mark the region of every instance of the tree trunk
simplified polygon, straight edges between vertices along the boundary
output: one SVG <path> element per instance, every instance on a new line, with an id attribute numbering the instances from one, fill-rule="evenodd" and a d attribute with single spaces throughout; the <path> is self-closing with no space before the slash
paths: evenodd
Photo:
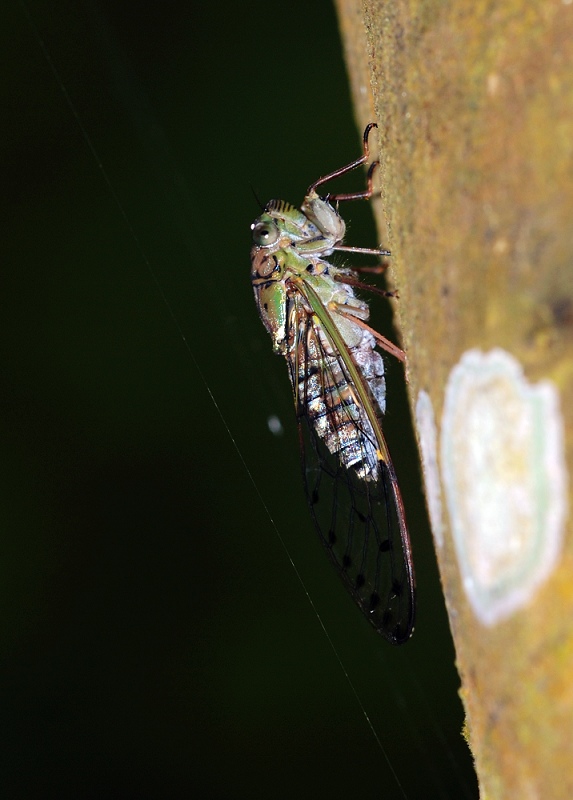
<path id="1" fill-rule="evenodd" d="M 375 205 L 381 241 L 393 251 L 391 275 L 399 294 L 397 323 L 407 355 L 410 401 L 416 418 L 430 514 L 461 680 L 467 732 L 484 798 L 569 798 L 573 796 L 573 580 L 572 540 L 566 528 L 569 486 L 566 461 L 570 463 L 573 398 L 573 7 L 571 0 L 469 4 L 336 0 L 357 118 L 362 129 L 372 119 L 379 125 L 381 198 Z"/>

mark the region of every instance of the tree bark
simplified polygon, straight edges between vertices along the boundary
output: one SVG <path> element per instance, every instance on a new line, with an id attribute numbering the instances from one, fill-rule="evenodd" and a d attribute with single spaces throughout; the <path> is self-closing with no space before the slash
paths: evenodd
<path id="1" fill-rule="evenodd" d="M 573 580 L 573 547 L 567 518 L 573 401 L 573 11 L 571 0 L 469 4 L 336 0 L 357 119 L 361 128 L 374 119 L 379 125 L 381 200 L 374 204 L 381 241 L 393 251 L 391 275 L 399 294 L 396 322 L 408 357 L 409 397 L 417 422 L 430 514 L 461 680 L 470 741 L 483 797 L 573 797 Z"/>

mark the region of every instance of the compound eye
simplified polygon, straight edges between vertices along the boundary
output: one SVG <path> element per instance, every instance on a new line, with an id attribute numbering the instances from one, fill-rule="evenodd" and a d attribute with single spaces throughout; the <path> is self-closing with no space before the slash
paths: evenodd
<path id="1" fill-rule="evenodd" d="M 272 222 L 260 222 L 254 224 L 252 227 L 254 243 L 261 246 L 269 246 L 275 244 L 279 238 L 279 231 L 277 226 Z"/>

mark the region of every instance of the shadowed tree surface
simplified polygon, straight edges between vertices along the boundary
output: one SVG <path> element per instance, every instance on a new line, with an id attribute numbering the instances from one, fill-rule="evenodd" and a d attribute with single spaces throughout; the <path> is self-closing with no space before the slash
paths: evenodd
<path id="1" fill-rule="evenodd" d="M 570 744 L 573 733 L 573 637 L 572 542 L 564 533 L 567 482 L 562 453 L 571 464 L 573 357 L 573 6 L 567 2 L 413 3 L 336 0 L 357 116 L 361 125 L 374 118 L 380 127 L 382 200 L 377 207 L 380 237 L 393 253 L 391 276 L 400 296 L 396 319 L 408 357 L 409 396 L 414 409 L 422 389 L 429 394 L 442 439 L 442 492 L 448 507 L 443 548 L 436 548 L 453 633 L 467 717 L 467 731 L 484 797 L 572 797 L 573 785 Z M 458 458 L 448 479 L 446 463 L 450 445 L 459 456 L 465 446 L 464 413 L 448 445 L 444 397 L 450 372 L 467 350 L 488 352 L 495 348 L 499 364 L 520 363 L 525 378 L 498 379 L 522 387 L 513 396 L 518 407 L 545 393 L 552 398 L 524 428 L 536 430 L 538 453 L 555 446 L 555 459 L 532 456 L 532 485 L 548 486 L 549 500 L 520 499 L 526 520 L 538 514 L 539 553 L 524 565 L 514 594 L 521 599 L 498 615 L 470 602 L 472 580 L 460 565 L 452 531 L 459 530 L 458 548 L 467 545 L 479 508 L 468 514 L 465 527 L 451 517 L 459 511 L 446 484 L 460 480 L 469 465 Z M 492 457 L 515 432 L 521 413 L 502 397 L 498 411 L 509 423 L 492 443 L 486 430 L 467 431 L 468 453 L 483 433 L 485 463 L 475 472 L 476 485 L 487 487 L 489 468 L 492 493 L 516 486 L 510 471 L 527 473 L 526 459 L 508 457 L 495 474 Z M 543 560 L 543 549 L 551 551 L 546 572 L 527 595 L 528 574 Z M 491 540 L 491 548 L 509 546 L 514 531 L 501 527 L 501 537 Z M 470 569 L 490 558 L 479 549 L 470 556 Z M 513 558 L 519 559 L 525 546 L 517 530 Z M 478 389 L 484 362 L 475 357 Z M 485 549 L 488 536 L 476 542 Z M 493 419 L 485 411 L 477 420 Z"/>

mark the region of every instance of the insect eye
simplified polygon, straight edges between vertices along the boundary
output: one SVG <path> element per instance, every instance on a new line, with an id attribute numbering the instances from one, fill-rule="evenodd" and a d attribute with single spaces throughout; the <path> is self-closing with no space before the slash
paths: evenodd
<path id="1" fill-rule="evenodd" d="M 262 246 L 268 246 L 276 243 L 279 238 L 279 231 L 277 226 L 272 222 L 261 222 L 254 224 L 253 229 L 253 239 L 256 244 Z"/>

